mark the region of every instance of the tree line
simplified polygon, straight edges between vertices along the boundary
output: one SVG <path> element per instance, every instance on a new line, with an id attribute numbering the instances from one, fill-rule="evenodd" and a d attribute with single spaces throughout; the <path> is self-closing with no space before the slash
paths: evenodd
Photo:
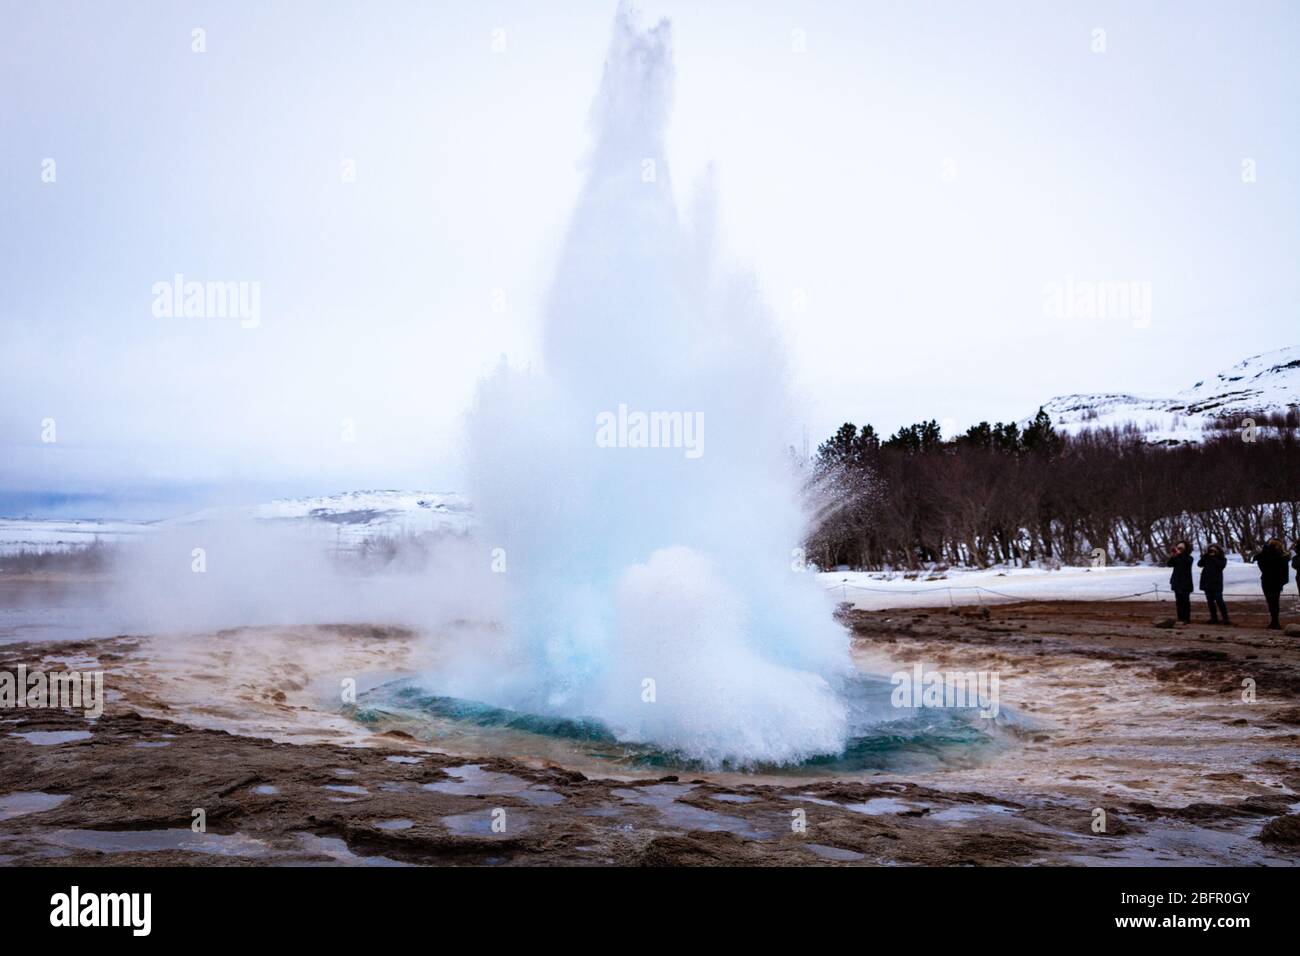
<path id="1" fill-rule="evenodd" d="M 846 566 L 863 569 L 918 568 L 935 564 L 987 567 L 998 563 L 1132 563 L 1165 557 L 1175 541 L 1186 539 L 1198 548 L 1215 540 L 1229 552 L 1250 555 L 1272 536 L 1294 543 L 1300 536 L 1300 420 L 1295 412 L 1257 415 L 1248 434 L 1226 422 L 1207 431 L 1201 443 L 1155 444 L 1136 427 L 1088 430 L 1075 435 L 1061 434 L 1041 408 L 1028 424 L 982 422 L 947 440 L 934 420 L 910 425 L 884 439 L 869 425 L 845 424 L 817 448 L 805 487 L 815 516 L 806 549 L 809 560 L 823 568 Z"/>

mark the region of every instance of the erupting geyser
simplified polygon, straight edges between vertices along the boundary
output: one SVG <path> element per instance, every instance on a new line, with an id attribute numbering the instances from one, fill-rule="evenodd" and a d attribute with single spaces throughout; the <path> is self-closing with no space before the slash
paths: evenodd
<path id="1" fill-rule="evenodd" d="M 545 315 L 543 368 L 531 372 L 502 367 L 483 384 L 470 423 L 471 488 L 487 545 L 505 549 L 508 655 L 491 660 L 492 677 L 460 675 L 458 693 L 530 713 L 598 719 L 623 740 L 646 743 L 709 764 L 793 763 L 843 750 L 851 728 L 839 687 L 852 672 L 846 632 L 832 621 L 816 584 L 791 566 L 805 529 L 796 476 L 781 440 L 792 433 L 783 350 L 752 278 L 719 273 L 713 260 L 713 189 L 705 182 L 685 222 L 674 205 L 663 145 L 672 81 L 669 24 L 641 30 L 628 6 L 620 8 L 592 116 L 593 142 L 585 180 L 562 251 Z"/>

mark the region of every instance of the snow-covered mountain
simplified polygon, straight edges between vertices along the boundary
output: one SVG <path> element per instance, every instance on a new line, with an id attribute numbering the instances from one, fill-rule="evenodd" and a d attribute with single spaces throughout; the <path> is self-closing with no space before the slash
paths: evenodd
<path id="1" fill-rule="evenodd" d="M 169 519 L 151 522 L 103 521 L 67 519 L 0 518 L 0 555 L 26 551 L 65 551 L 95 543 L 118 543 L 165 529 L 223 521 L 295 522 L 308 524 L 331 538 L 341 548 L 357 547 L 367 539 L 418 537 L 466 533 L 474 523 L 466 498 L 455 493 L 429 493 L 391 490 L 351 491 L 327 496 L 279 499 L 253 506 L 205 509 Z"/>
<path id="2" fill-rule="evenodd" d="M 1208 379 L 1202 380 L 1171 397 L 1147 397 L 1126 393 L 1077 394 L 1054 397 L 1043 406 L 1059 430 L 1074 434 L 1087 429 L 1112 428 L 1133 424 L 1145 432 L 1149 441 L 1163 443 L 1199 441 L 1216 420 L 1237 419 L 1271 413 L 1285 413 L 1290 406 L 1300 406 L 1300 346 L 1283 348 L 1250 357 Z"/>
<path id="3" fill-rule="evenodd" d="M 162 522 L 172 525 L 216 520 L 227 517 L 247 517 L 267 521 L 313 521 L 362 530 L 370 534 L 398 534 L 466 530 L 470 521 L 470 509 L 467 501 L 459 494 L 382 490 L 344 492 L 326 496 L 277 499 L 250 507 L 205 509 Z"/>
<path id="4" fill-rule="evenodd" d="M 330 536 L 339 548 L 359 547 L 366 540 L 433 536 L 466 533 L 473 523 L 468 502 L 460 495 L 452 493 L 433 493 L 389 490 L 348 491 L 328 496 L 277 499 L 253 507 L 212 509 L 192 513 L 158 524 L 168 526 L 219 520 L 248 518 L 267 523 L 305 523 Z"/>
<path id="5" fill-rule="evenodd" d="M 0 518 L 0 557 L 23 552 L 62 552 L 84 547 L 100 542 L 105 544 L 125 541 L 150 533 L 151 525 L 144 522 L 77 519 Z"/>

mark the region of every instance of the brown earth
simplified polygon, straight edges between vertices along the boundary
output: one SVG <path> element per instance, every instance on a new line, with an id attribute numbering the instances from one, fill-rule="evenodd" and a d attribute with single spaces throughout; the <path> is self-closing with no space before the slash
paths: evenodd
<path id="1" fill-rule="evenodd" d="M 279 690 L 267 691 L 233 653 L 252 632 L 207 635 L 167 658 L 153 638 L 0 645 L 0 670 L 101 666 L 114 693 L 101 719 L 88 722 L 80 712 L 24 709 L 0 712 L 0 862 L 12 865 L 294 864 L 583 865 L 1002 865 L 1108 863 L 1296 863 L 1295 811 L 1300 805 L 1300 644 L 1259 627 L 1261 609 L 1241 602 L 1234 628 L 1155 628 L 1159 605 L 1058 602 L 1001 606 L 987 611 L 847 611 L 859 665 L 882 674 L 920 660 L 930 668 L 993 669 L 1002 675 L 1002 706 L 1025 719 L 1006 728 L 1012 744 L 985 765 L 911 775 L 880 773 L 802 781 L 704 773 L 661 777 L 595 776 L 548 761 L 438 752 L 402 734 L 351 730 L 345 718 L 315 710 L 305 689 L 323 669 L 361 660 L 369 666 L 418 667 L 426 656 L 415 636 L 396 628 L 279 629 L 256 645 Z M 51 731 L 89 733 L 78 740 L 16 736 Z M 204 687 L 221 703 L 203 707 L 196 689 Z M 1244 680 L 1253 682 L 1254 702 L 1242 701 Z M 1093 832 L 1099 809 L 1105 812 L 1105 832 Z M 207 832 L 191 829 L 199 809 Z"/>

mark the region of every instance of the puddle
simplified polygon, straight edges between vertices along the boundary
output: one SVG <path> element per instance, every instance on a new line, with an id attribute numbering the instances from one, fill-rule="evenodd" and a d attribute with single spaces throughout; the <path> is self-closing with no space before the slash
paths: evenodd
<path id="1" fill-rule="evenodd" d="M 622 788 L 611 790 L 612 794 L 626 801 L 650 806 L 663 807 L 694 790 L 694 785 L 686 784 L 654 784 L 649 786 L 634 788 Z"/>
<path id="2" fill-rule="evenodd" d="M 267 784 L 261 784 L 252 788 L 252 792 L 259 795 L 275 795 L 280 792 L 278 787 Z"/>
<path id="3" fill-rule="evenodd" d="M 722 802 L 737 803 L 746 803 L 753 802 L 756 798 L 752 796 L 745 795 L 724 793 L 725 794 L 718 794 L 710 795 L 709 799 Z"/>
<path id="4" fill-rule="evenodd" d="M 1084 857 L 1078 856 L 1067 858 L 1074 865 L 1101 866 L 1198 866 L 1294 865 L 1295 857 L 1252 839 L 1260 824 L 1224 830 L 1177 824 L 1144 824 L 1143 832 L 1129 835 L 1122 844 L 1116 843 L 1112 852 Z"/>
<path id="5" fill-rule="evenodd" d="M 56 807 L 69 798 L 67 794 L 53 794 L 41 792 L 17 792 L 0 796 L 0 821 L 31 813 L 40 812 Z"/>
<path id="6" fill-rule="evenodd" d="M 356 771 L 344 768 L 333 768 L 331 771 L 332 775 L 336 777 L 342 777 L 347 778 L 356 776 Z"/>
<path id="7" fill-rule="evenodd" d="M 21 738 L 36 746 L 48 746 L 88 739 L 93 735 L 88 731 L 34 731 L 32 732 L 12 732 L 8 736 Z"/>
<path id="8" fill-rule="evenodd" d="M 79 671 L 84 672 L 99 670 L 100 662 L 97 658 L 78 653 L 72 653 L 64 655 L 55 653 L 43 656 L 41 660 L 41 666 L 44 671 L 59 670 Z M 57 669 L 54 665 L 60 665 Z"/>
<path id="9" fill-rule="evenodd" d="M 517 796 L 536 806 L 553 806 L 563 802 L 564 796 L 540 784 L 535 784 L 513 775 L 482 770 L 479 764 L 444 769 L 446 773 L 459 779 L 425 784 L 421 788 L 429 791 L 455 795 L 476 796 L 489 796 L 506 795 Z"/>
<path id="10" fill-rule="evenodd" d="M 836 801 L 824 798 L 817 797 L 810 794 L 801 794 L 796 797 L 787 797 L 786 799 L 798 802 L 807 802 L 825 806 L 838 807 L 843 807 L 844 805 Z"/>
<path id="11" fill-rule="evenodd" d="M 375 825 L 378 829 L 391 831 L 404 830 L 411 828 L 413 825 L 412 821 L 408 819 L 391 819 L 377 822 Z"/>
<path id="12" fill-rule="evenodd" d="M 422 762 L 423 758 L 418 757 L 400 756 L 395 755 L 384 758 L 389 762 L 404 764 L 417 764 Z"/>
<path id="13" fill-rule="evenodd" d="M 645 787 L 613 789 L 611 793 L 626 801 L 655 808 L 664 823 L 685 830 L 726 831 L 752 839 L 765 839 L 774 836 L 773 832 L 755 830 L 746 820 L 714 811 L 695 807 L 677 802 L 677 798 L 684 796 L 695 789 L 693 785 L 673 784 L 656 784 Z"/>
<path id="14" fill-rule="evenodd" d="M 601 806 L 580 811 L 580 815 L 587 816 L 610 818 L 618 818 L 625 815 L 625 811 L 618 807 L 608 806 Z"/>
<path id="15" fill-rule="evenodd" d="M 402 867 L 411 865 L 382 856 L 359 856 L 351 851 L 343 839 L 335 837 L 323 837 L 307 832 L 293 833 L 303 851 L 316 855 L 328 857 L 333 863 L 357 866 L 390 867 Z"/>
<path id="16" fill-rule="evenodd" d="M 493 808 L 505 811 L 505 832 L 494 832 L 492 825 L 494 818 L 492 809 L 443 817 L 439 821 L 454 834 L 464 836 L 480 836 L 492 838 L 504 838 L 516 835 L 528 829 L 527 815 L 507 808 Z"/>
<path id="17" fill-rule="evenodd" d="M 898 799 L 890 797 L 878 797 L 869 799 L 863 803 L 843 804 L 844 808 L 858 813 L 870 815 L 899 814 L 918 810 L 922 808 Z"/>
<path id="18" fill-rule="evenodd" d="M 151 852 L 180 850 L 220 856 L 266 856 L 271 850 L 265 842 L 240 833 L 231 834 L 199 833 L 185 829 L 110 831 L 75 829 L 63 829 L 50 832 L 43 837 L 50 843 L 67 848 L 115 853 L 120 852 Z"/>
<path id="19" fill-rule="evenodd" d="M 675 802 L 659 809 L 660 817 L 668 823 L 684 830 L 724 831 L 755 840 L 769 839 L 775 835 L 773 832 L 756 830 L 744 819 Z"/>
<path id="20" fill-rule="evenodd" d="M 170 741 L 140 741 L 133 744 L 134 748 L 146 749 L 163 748 L 171 746 Z"/>
<path id="21" fill-rule="evenodd" d="M 929 814 L 927 819 L 943 822 L 966 822 L 991 814 L 1005 814 L 1014 812 L 1011 808 L 994 804 L 987 805 L 971 804 L 952 806 Z"/>
<path id="22" fill-rule="evenodd" d="M 818 856 L 826 859 L 845 862 L 850 862 L 865 859 L 864 854 L 854 851 L 821 844 L 809 843 L 804 846 Z"/>
<path id="23" fill-rule="evenodd" d="M 330 784 L 328 785 L 323 785 L 323 789 L 358 796 L 369 796 L 368 790 L 364 787 L 357 785 Z"/>

